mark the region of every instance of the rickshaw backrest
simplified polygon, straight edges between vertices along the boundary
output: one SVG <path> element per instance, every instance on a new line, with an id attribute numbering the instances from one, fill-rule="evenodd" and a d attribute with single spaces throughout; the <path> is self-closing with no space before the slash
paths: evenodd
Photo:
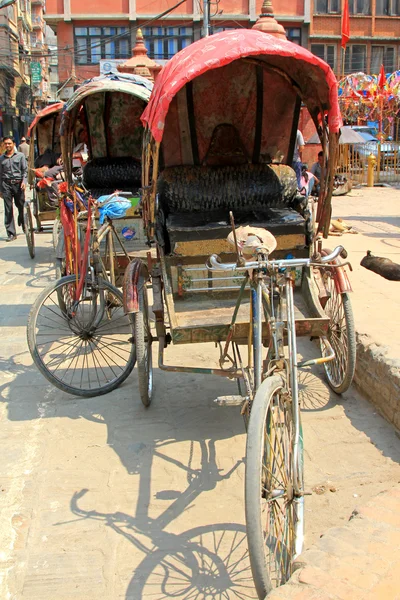
<path id="1" fill-rule="evenodd" d="M 297 195 L 297 183 L 296 176 L 292 168 L 286 165 L 270 164 L 243 164 L 232 166 L 184 166 L 166 168 L 161 174 L 158 181 L 158 191 L 162 207 L 166 214 L 174 214 L 183 212 L 200 213 L 224 210 L 233 210 L 238 213 L 256 209 L 287 207 L 292 205 Z"/>

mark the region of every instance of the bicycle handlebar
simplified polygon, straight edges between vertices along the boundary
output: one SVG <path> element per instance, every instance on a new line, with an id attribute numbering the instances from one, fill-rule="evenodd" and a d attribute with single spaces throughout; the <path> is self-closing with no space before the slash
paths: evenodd
<path id="1" fill-rule="evenodd" d="M 291 267 L 316 265 L 329 263 L 337 258 L 344 249 L 343 246 L 337 246 L 331 254 L 322 257 L 317 261 L 310 258 L 276 259 L 278 260 L 257 260 L 245 261 L 244 265 L 240 266 L 236 263 L 222 263 L 219 256 L 216 254 L 211 255 L 206 266 L 207 269 L 211 271 L 216 270 L 222 270 L 226 271 L 230 270 L 235 271 L 245 271 L 249 269 L 253 269 L 269 267 L 276 268 L 284 268 Z"/>

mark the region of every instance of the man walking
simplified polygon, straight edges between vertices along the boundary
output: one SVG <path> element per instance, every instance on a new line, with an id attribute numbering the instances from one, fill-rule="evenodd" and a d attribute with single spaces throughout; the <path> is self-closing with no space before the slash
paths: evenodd
<path id="1" fill-rule="evenodd" d="M 28 158 L 29 154 L 29 150 L 30 148 L 25 137 L 23 137 L 22 136 L 20 145 L 18 147 L 18 151 L 24 154 L 26 161 Z"/>
<path id="2" fill-rule="evenodd" d="M 18 210 L 18 223 L 24 230 L 23 211 L 25 196 L 25 192 L 27 177 L 27 163 L 24 155 L 16 150 L 14 140 L 10 137 L 4 138 L 5 153 L 0 156 L 0 196 L 2 196 L 4 201 L 5 217 L 5 226 L 7 234 L 7 242 L 13 241 L 17 238 L 13 214 L 13 199 Z"/>

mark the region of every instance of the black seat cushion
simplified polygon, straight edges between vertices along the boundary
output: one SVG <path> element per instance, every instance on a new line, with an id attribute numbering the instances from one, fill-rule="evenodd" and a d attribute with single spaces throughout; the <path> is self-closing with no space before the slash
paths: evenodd
<path id="1" fill-rule="evenodd" d="M 292 168 L 286 165 L 250 164 L 243 165 L 217 167 L 207 166 L 188 166 L 167 168 L 161 174 L 158 181 L 158 190 L 161 206 L 166 214 L 182 212 L 186 213 L 224 210 L 243 211 L 247 210 L 290 206 L 296 198 L 297 192 L 297 182 L 295 173 Z"/>
<path id="2" fill-rule="evenodd" d="M 83 169 L 83 182 L 86 188 L 91 189 L 93 188 L 98 189 L 102 188 L 115 190 L 116 189 L 125 189 L 130 191 L 130 188 L 135 185 L 136 189 L 140 186 L 141 174 L 141 163 L 133 158 L 127 157 L 110 158 L 106 157 L 104 158 L 96 158 L 88 162 Z"/>
<path id="3" fill-rule="evenodd" d="M 228 213 L 224 211 L 213 211 L 213 212 L 190 214 L 185 213 L 169 215 L 166 220 L 166 227 L 171 245 L 180 242 L 220 239 L 226 239 L 231 230 Z M 274 236 L 294 234 L 306 235 L 306 221 L 298 212 L 289 208 L 269 208 L 262 211 L 252 211 L 240 213 L 235 213 L 235 226 L 248 225 L 268 229 Z"/>

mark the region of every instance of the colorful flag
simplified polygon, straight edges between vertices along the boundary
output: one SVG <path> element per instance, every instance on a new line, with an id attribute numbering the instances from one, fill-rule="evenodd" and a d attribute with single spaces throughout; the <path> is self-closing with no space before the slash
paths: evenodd
<path id="1" fill-rule="evenodd" d="M 344 3 L 342 19 L 342 29 L 341 33 L 342 37 L 341 44 L 342 48 L 346 49 L 346 46 L 350 38 L 350 26 L 349 11 L 348 0 L 345 0 Z"/>
<path id="2" fill-rule="evenodd" d="M 384 68 L 383 63 L 381 66 L 379 75 L 378 80 L 378 88 L 382 90 L 384 88 L 386 81 L 386 77 Z"/>

